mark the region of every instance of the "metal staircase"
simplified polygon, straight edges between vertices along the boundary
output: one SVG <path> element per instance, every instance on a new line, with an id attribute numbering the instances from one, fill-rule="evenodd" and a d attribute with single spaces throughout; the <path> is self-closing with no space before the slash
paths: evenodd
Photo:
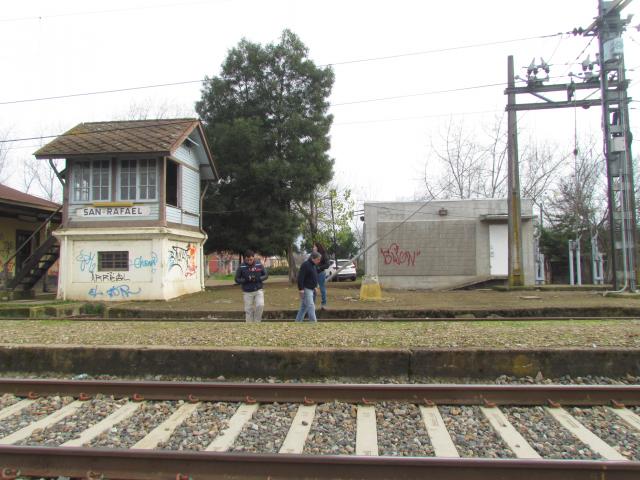
<path id="1" fill-rule="evenodd" d="M 26 291 L 32 289 L 38 280 L 42 278 L 59 257 L 60 249 L 59 243 L 55 237 L 51 236 L 43 243 L 26 259 L 21 268 L 12 279 L 7 282 L 7 290 L 19 290 Z"/>
<path id="2" fill-rule="evenodd" d="M 49 235 L 45 241 L 30 255 L 24 260 L 19 267 L 16 263 L 15 270 L 15 274 L 13 278 L 9 278 L 9 271 L 8 266 L 12 260 L 15 261 L 19 253 L 29 246 L 36 235 L 44 229 L 45 232 L 50 231 L 51 221 L 58 215 L 62 208 L 61 205 L 57 210 L 50 215 L 16 250 L 13 254 L 5 260 L 4 267 L 4 290 L 13 291 L 30 291 L 34 286 L 47 272 L 52 265 L 58 260 L 60 253 L 60 247 L 58 241 L 53 235 Z"/>

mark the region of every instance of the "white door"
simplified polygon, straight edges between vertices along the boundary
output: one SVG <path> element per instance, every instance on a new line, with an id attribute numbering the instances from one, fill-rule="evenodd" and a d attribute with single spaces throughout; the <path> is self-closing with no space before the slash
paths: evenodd
<path id="1" fill-rule="evenodd" d="M 490 248 L 490 275 L 508 275 L 508 229 L 506 224 L 489 224 Z"/>

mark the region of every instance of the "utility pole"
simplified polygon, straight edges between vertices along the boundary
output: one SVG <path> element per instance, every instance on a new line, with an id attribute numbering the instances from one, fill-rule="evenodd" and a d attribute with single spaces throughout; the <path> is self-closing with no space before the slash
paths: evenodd
<path id="1" fill-rule="evenodd" d="M 508 94 L 508 196 L 507 200 L 508 204 L 508 283 L 510 287 L 519 286 L 524 286 L 524 276 L 522 268 L 521 204 L 520 193 L 517 135 L 517 111 L 509 107 L 516 104 L 516 95 L 511 90 Z M 515 86 L 514 65 L 513 56 L 508 56 L 508 88 L 512 90 Z"/>
<path id="2" fill-rule="evenodd" d="M 575 76 L 583 81 L 558 84 L 545 84 L 549 79 L 549 66 L 542 58 L 538 65 L 534 58 L 527 70 L 526 86 L 515 87 L 515 79 L 512 56 L 508 58 L 508 85 L 504 92 L 507 96 L 508 127 L 509 197 L 509 285 L 521 285 L 522 245 L 520 226 L 520 197 L 518 175 L 516 111 L 602 106 L 604 149 L 607 167 L 608 187 L 609 219 L 612 249 L 610 260 L 613 272 L 614 289 L 636 290 L 636 228 L 631 139 L 628 110 L 627 81 L 625 77 L 623 48 L 621 36 L 630 19 L 621 20 L 620 13 L 632 0 L 598 0 L 598 16 L 588 28 L 573 29 L 574 35 L 599 36 L 599 55 L 594 63 L 588 58 L 582 62 L 583 73 Z M 517 94 L 530 94 L 544 101 L 533 103 L 516 103 Z M 556 92 L 566 93 L 566 101 L 548 98 Z M 583 90 L 593 90 L 590 94 L 579 100 L 578 93 Z M 594 73 L 594 64 L 599 66 L 599 74 Z M 601 98 L 589 98 L 599 91 Z M 538 77 L 538 71 L 544 72 L 547 77 Z"/>
<path id="3" fill-rule="evenodd" d="M 627 93 L 628 82 L 625 77 L 625 72 L 622 35 L 630 19 L 622 20 L 619 13 L 631 0 L 599 1 L 598 17 L 585 33 L 598 36 L 599 46 L 600 80 L 604 143 L 604 148 L 607 170 L 610 233 L 612 246 L 611 263 L 614 276 L 614 289 L 628 289 L 633 292 L 636 288 L 636 234 L 635 203 L 631 142 L 628 108 L 629 99 Z"/>

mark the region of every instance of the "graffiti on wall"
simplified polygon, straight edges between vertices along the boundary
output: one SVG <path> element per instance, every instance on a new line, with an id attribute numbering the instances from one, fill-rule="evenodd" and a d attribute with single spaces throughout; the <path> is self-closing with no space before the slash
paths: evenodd
<path id="1" fill-rule="evenodd" d="M 186 248 L 174 245 L 169 250 L 169 258 L 168 262 L 169 270 L 171 270 L 175 267 L 179 268 L 185 278 L 191 277 L 195 275 L 197 271 L 197 247 L 192 244 L 188 244 Z"/>
<path id="2" fill-rule="evenodd" d="M 417 250 L 411 251 L 402 249 L 397 243 L 393 243 L 386 248 L 380 248 L 380 252 L 383 257 L 384 263 L 386 265 L 401 265 L 405 264 L 408 266 L 415 266 L 416 257 L 420 256 L 421 251 Z"/>
<path id="3" fill-rule="evenodd" d="M 109 288 L 105 290 L 100 286 L 97 285 L 88 290 L 88 295 L 93 298 L 102 297 L 108 297 L 109 299 L 116 298 L 128 298 L 133 295 L 141 294 L 141 287 L 136 290 L 132 290 L 129 285 L 125 284 L 119 285 L 114 285 Z"/>
<path id="4" fill-rule="evenodd" d="M 95 252 L 85 252 L 84 250 L 80 250 L 80 254 L 76 257 L 76 261 L 80 263 L 80 271 L 85 272 L 89 272 L 94 273 L 96 270 L 96 256 Z"/>
<path id="5" fill-rule="evenodd" d="M 118 282 L 122 282 L 131 281 L 128 277 L 126 272 L 119 271 L 115 272 L 110 271 L 106 272 L 91 272 L 92 282 L 98 283 L 102 283 L 111 282 L 109 283 Z"/>
<path id="6" fill-rule="evenodd" d="M 151 256 L 149 258 L 145 258 L 141 256 L 136 257 L 132 263 L 133 267 L 137 269 L 150 268 L 152 273 L 156 273 L 158 262 L 158 257 L 155 252 L 151 252 Z"/>

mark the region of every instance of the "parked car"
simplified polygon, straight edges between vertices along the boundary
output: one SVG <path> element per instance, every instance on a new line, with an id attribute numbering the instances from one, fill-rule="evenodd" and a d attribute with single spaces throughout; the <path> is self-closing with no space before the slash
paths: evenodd
<path id="1" fill-rule="evenodd" d="M 345 280 L 356 281 L 356 268 L 353 262 L 352 262 L 347 259 L 338 259 L 338 264 L 339 268 L 342 268 L 338 273 L 336 277 L 333 278 L 334 281 Z M 326 271 L 328 276 L 334 273 L 336 270 L 335 260 L 331 260 L 329 266 Z"/>

